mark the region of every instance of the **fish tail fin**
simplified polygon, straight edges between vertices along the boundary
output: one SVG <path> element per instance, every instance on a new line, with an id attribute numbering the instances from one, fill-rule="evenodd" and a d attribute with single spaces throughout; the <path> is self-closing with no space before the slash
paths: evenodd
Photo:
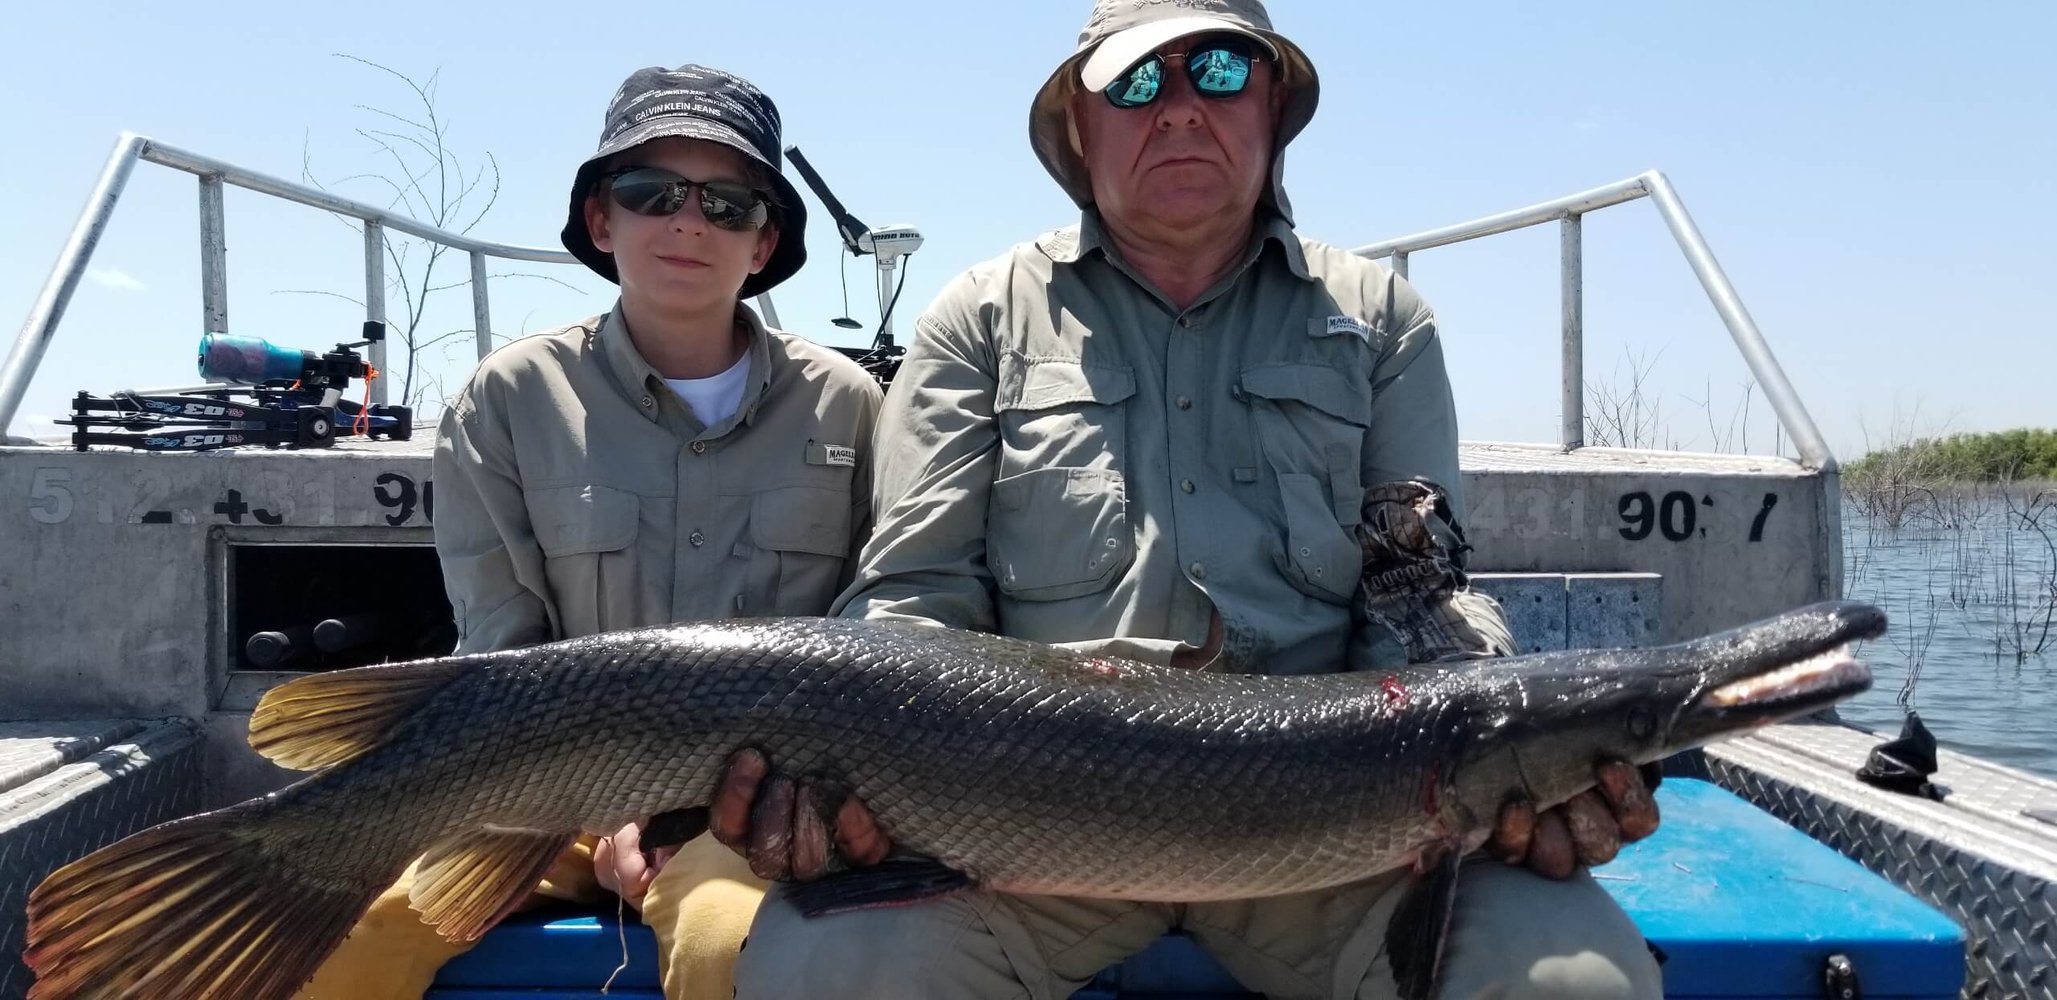
<path id="1" fill-rule="evenodd" d="M 330 831 L 328 852 L 278 832 L 279 800 L 267 798 L 152 827 L 53 871 L 29 896 L 26 963 L 37 975 L 28 995 L 31 1000 L 90 997 L 200 998 L 204 997 L 287 998 L 309 979 L 382 890 L 402 874 L 408 859 L 405 845 L 395 845 L 390 865 L 373 865 L 361 873 L 333 862 L 334 837 L 348 831 Z"/>
<path id="2" fill-rule="evenodd" d="M 478 666 L 477 657 L 435 659 L 311 674 L 274 687 L 265 693 L 251 715 L 248 740 L 251 746 L 273 762 L 294 770 L 315 771 L 351 760 L 378 746 L 408 713 L 462 673 Z"/>

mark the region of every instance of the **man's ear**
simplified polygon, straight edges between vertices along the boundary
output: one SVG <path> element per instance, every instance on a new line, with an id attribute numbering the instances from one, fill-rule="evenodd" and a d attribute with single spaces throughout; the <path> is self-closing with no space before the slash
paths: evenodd
<path id="1" fill-rule="evenodd" d="M 759 231 L 757 243 L 752 262 L 751 273 L 756 274 L 764 268 L 775 251 L 781 235 L 777 227 L 772 225 L 767 225 Z"/>

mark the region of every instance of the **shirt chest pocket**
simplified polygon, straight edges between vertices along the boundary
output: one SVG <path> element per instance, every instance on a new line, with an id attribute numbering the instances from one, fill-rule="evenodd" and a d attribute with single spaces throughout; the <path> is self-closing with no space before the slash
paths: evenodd
<path id="1" fill-rule="evenodd" d="M 1324 364 L 1272 363 L 1247 368 L 1240 377 L 1243 396 L 1250 407 L 1253 441 L 1277 484 L 1282 531 L 1274 544 L 1274 561 L 1286 579 L 1305 594 L 1337 603 L 1349 600 L 1361 572 L 1362 554 L 1352 529 L 1360 522 L 1364 487 L 1361 481 L 1362 450 L 1370 417 L 1370 388 L 1366 381 Z"/>
<path id="2" fill-rule="evenodd" d="M 525 492 L 525 502 L 536 539 L 543 555 L 550 602 L 557 614 L 556 630 L 562 636 L 576 636 L 641 624 L 637 560 L 634 545 L 640 529 L 640 500 L 634 493 L 598 485 L 580 485 Z"/>
<path id="3" fill-rule="evenodd" d="M 987 560 L 1000 590 L 1019 600 L 1048 601 L 1079 597 L 1106 589 L 1134 561 L 1134 537 L 1126 518 L 1126 499 L 1123 479 L 1119 472 L 1077 468 L 1038 469 L 997 480 L 993 486 L 987 529 Z"/>
<path id="4" fill-rule="evenodd" d="M 996 416 L 1001 432 L 1001 477 L 1035 469 L 1077 467 L 1120 470 L 1126 442 L 1123 402 L 1135 394 L 1134 370 L 1126 367 L 1087 364 L 1069 358 L 1033 358 L 1011 351 L 1001 357 L 995 401 Z"/>
<path id="5" fill-rule="evenodd" d="M 830 484 L 771 488 L 752 494 L 750 507 L 751 577 L 753 593 L 745 595 L 745 607 L 755 614 L 790 615 L 824 615 L 844 581 L 845 564 L 852 544 L 852 498 L 846 474 L 840 487 Z"/>

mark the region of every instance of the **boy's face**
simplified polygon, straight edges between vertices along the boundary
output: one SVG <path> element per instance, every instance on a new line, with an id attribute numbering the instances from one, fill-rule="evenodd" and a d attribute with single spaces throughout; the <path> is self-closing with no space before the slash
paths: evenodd
<path id="1" fill-rule="evenodd" d="M 764 268 L 776 246 L 779 233 L 770 224 L 759 230 L 732 231 L 711 225 L 703 215 L 697 188 L 678 211 L 668 216 L 648 216 L 629 211 L 614 200 L 605 181 L 585 203 L 586 224 L 595 247 L 613 255 L 624 296 L 635 298 L 668 312 L 697 313 L 722 310 L 734 302 L 745 279 Z M 677 137 L 659 138 L 613 157 L 612 170 L 654 166 L 691 180 L 748 183 L 747 159 L 738 151 L 716 143 Z"/>

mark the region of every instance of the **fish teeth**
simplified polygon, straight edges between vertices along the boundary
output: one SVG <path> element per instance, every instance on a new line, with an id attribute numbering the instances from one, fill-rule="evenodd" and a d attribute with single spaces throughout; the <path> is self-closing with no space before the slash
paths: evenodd
<path id="1" fill-rule="evenodd" d="M 1706 703 L 1714 707 L 1727 708 L 1750 704 L 1783 696 L 1798 696 L 1833 687 L 1868 676 L 1868 669 L 1853 656 L 1849 645 L 1845 644 L 1772 671 L 1722 685 L 1706 694 Z"/>

